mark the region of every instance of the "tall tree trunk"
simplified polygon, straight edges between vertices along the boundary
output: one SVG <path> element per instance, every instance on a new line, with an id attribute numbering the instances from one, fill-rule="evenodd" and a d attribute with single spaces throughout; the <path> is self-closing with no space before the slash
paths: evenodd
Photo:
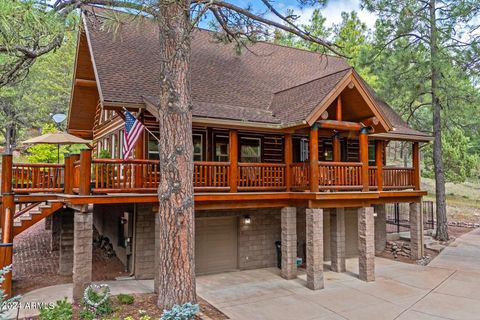
<path id="1" fill-rule="evenodd" d="M 12 153 L 14 148 L 16 145 L 16 133 L 15 124 L 11 123 L 12 124 L 7 125 L 6 131 L 5 148 L 5 153 L 10 154 Z"/>
<path id="2" fill-rule="evenodd" d="M 438 240 L 445 241 L 449 239 L 448 233 L 446 205 L 445 182 L 445 178 L 443 158 L 442 147 L 442 139 L 441 106 L 437 95 L 438 89 L 438 82 L 440 78 L 440 74 L 438 56 L 438 44 L 436 20 L 436 0 L 430 0 L 430 53 L 432 102 L 433 116 L 433 132 L 434 136 L 433 153 L 433 159 L 435 176 L 436 190 L 436 216 L 437 220 L 436 239 Z"/>
<path id="3" fill-rule="evenodd" d="M 174 304 L 181 304 L 196 301 L 194 246 L 193 154 L 191 102 L 189 68 L 191 51 L 190 42 L 190 2 L 186 0 L 159 0 L 158 24 L 159 28 L 160 76 L 159 92 L 160 100 L 158 112 L 160 139 L 159 145 L 160 161 L 160 182 L 158 191 L 159 201 L 159 211 L 156 217 L 156 259 L 155 288 L 158 295 L 158 307 L 170 309 Z"/>

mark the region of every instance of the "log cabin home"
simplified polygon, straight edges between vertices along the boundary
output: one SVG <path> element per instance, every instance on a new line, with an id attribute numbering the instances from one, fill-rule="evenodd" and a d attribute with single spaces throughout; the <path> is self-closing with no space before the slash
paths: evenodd
<path id="1" fill-rule="evenodd" d="M 195 258 L 197 275 L 269 267 L 280 265 L 282 278 L 291 279 L 297 276 L 297 261 L 306 267 L 308 288 L 315 289 L 323 288 L 323 261 L 331 261 L 332 271 L 345 272 L 345 258 L 359 256 L 359 278 L 374 281 L 374 255 L 386 246 L 385 203 L 410 203 L 412 259 L 421 259 L 423 248 L 421 201 L 426 192 L 420 189 L 420 144 L 429 142 L 430 136 L 409 127 L 395 111 L 381 99 L 343 58 L 286 47 L 266 42 L 252 44 L 240 54 L 236 54 L 233 45 L 218 44 L 212 32 L 198 29 L 192 33 L 191 90 L 192 95 L 195 209 Z M 4 156 L 2 190 L 4 243 L 12 243 L 12 238 L 42 219 L 49 217 L 52 225 L 52 245 L 60 250 L 59 273 L 73 274 L 74 296 L 81 296 L 84 285 L 91 281 L 92 265 L 92 229 L 109 238 L 118 257 L 133 276 L 140 280 L 154 278 L 155 242 L 155 215 L 159 214 L 157 197 L 159 153 L 154 135 L 158 135 L 156 90 L 159 82 L 156 25 L 148 21 L 124 21 L 116 34 L 102 28 L 102 21 L 111 18 L 112 11 L 89 7 L 82 13 L 82 28 L 79 32 L 67 132 L 93 141 L 93 149 L 66 156 L 64 164 L 13 164 L 9 155 Z M 149 130 L 139 140 L 129 160 L 122 160 L 124 120 L 123 107 L 135 114 Z M 385 147 L 392 141 L 407 141 L 412 144 L 412 167 L 391 166 L 386 162 Z M 4 265 L 11 261 L 11 247 L 4 246 Z M 282 255 L 278 262 L 276 242 Z"/>

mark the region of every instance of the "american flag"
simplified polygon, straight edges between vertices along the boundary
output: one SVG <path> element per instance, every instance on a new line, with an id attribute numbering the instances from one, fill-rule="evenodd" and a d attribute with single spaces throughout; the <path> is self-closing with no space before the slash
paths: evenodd
<path id="1" fill-rule="evenodd" d="M 144 125 L 129 112 L 125 109 L 125 127 L 124 134 L 123 151 L 123 155 L 124 159 L 127 159 L 136 142 L 144 130 Z"/>

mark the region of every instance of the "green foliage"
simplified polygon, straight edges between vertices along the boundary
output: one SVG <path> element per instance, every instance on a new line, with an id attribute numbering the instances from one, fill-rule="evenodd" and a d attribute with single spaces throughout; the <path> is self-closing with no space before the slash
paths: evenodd
<path id="1" fill-rule="evenodd" d="M 182 305 L 175 305 L 169 310 L 164 310 L 160 320 L 188 320 L 193 319 L 195 315 L 199 312 L 199 304 L 186 303 Z"/>
<path id="2" fill-rule="evenodd" d="M 30 69 L 25 79 L 21 82 L 14 85 L 6 86 L 0 89 L 0 132 L 6 140 L 7 130 L 8 127 L 14 127 L 17 132 L 17 139 L 21 140 L 25 137 L 29 137 L 31 134 L 30 130 L 40 128 L 46 123 L 52 122 L 49 114 L 62 113 L 67 113 L 69 102 L 76 44 L 76 33 L 70 32 L 65 35 L 62 47 L 55 51 L 38 58 L 35 63 Z M 63 123 L 61 129 L 65 129 L 65 123 Z"/>
<path id="3" fill-rule="evenodd" d="M 122 304 L 127 304 L 129 305 L 134 303 L 134 297 L 132 295 L 126 294 L 119 294 L 117 297 L 119 303 Z"/>
<path id="4" fill-rule="evenodd" d="M 5 306 L 16 304 L 21 298 L 21 296 L 16 296 L 7 299 L 7 297 L 3 288 L 2 285 L 5 279 L 5 275 L 8 273 L 12 272 L 12 265 L 9 265 L 0 270 L 0 305 Z M 7 314 L 9 310 L 8 308 L 0 308 L 0 319 L 6 319 Z"/>
<path id="5" fill-rule="evenodd" d="M 95 313 L 93 311 L 89 310 L 81 310 L 79 313 L 80 318 L 84 320 L 91 320 L 95 319 Z"/>
<path id="6" fill-rule="evenodd" d="M 60 47 L 64 40 L 63 36 L 66 28 L 75 26 L 76 18 L 76 14 L 68 15 L 59 14 L 53 10 L 52 11 L 49 3 L 45 1 L 27 0 L 22 1 L 0 0 L 0 88 L 8 84 L 12 85 L 23 79 L 28 73 L 28 69 L 32 66 L 36 58 L 44 53 Z"/>
<path id="7" fill-rule="evenodd" d="M 461 129 L 455 128 L 450 131 L 445 132 L 442 137 L 442 145 L 443 149 L 446 178 L 447 182 L 461 183 L 466 181 L 467 178 L 473 176 L 475 172 L 477 175 L 477 165 L 479 161 L 479 157 L 468 153 L 470 146 L 469 138 L 465 136 Z M 434 176 L 432 156 L 427 156 L 424 162 L 425 166 L 424 173 L 426 177 L 434 178 Z M 426 151 L 427 155 L 431 153 L 431 144 Z"/>
<path id="8" fill-rule="evenodd" d="M 84 301 L 83 302 L 85 309 L 91 311 L 94 315 L 99 316 L 104 316 L 112 314 L 114 311 L 111 299 L 109 296 L 104 302 L 94 309 L 90 306 Z M 100 294 L 94 291 L 90 290 L 88 293 L 88 299 L 92 302 L 97 303 L 95 302 L 100 302 L 103 298 L 104 297 Z M 85 316 L 89 316 L 86 313 Z"/>
<path id="9" fill-rule="evenodd" d="M 67 320 L 72 319 L 73 315 L 73 308 L 71 303 L 67 302 L 66 297 L 65 299 L 56 301 L 55 305 L 51 308 L 46 307 L 40 309 L 40 314 L 39 316 L 40 320 L 59 320 L 57 319 Z"/>

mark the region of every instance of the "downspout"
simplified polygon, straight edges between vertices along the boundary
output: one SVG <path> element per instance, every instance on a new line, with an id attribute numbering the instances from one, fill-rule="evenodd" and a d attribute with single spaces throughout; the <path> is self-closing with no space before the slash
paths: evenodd
<path id="1" fill-rule="evenodd" d="M 132 270 L 129 275 L 129 277 L 133 277 L 135 274 L 135 269 L 136 249 L 136 223 L 137 209 L 137 205 L 138 204 L 134 203 L 133 218 L 133 229 L 132 238 L 133 240 L 131 246 L 132 244 Z"/>

